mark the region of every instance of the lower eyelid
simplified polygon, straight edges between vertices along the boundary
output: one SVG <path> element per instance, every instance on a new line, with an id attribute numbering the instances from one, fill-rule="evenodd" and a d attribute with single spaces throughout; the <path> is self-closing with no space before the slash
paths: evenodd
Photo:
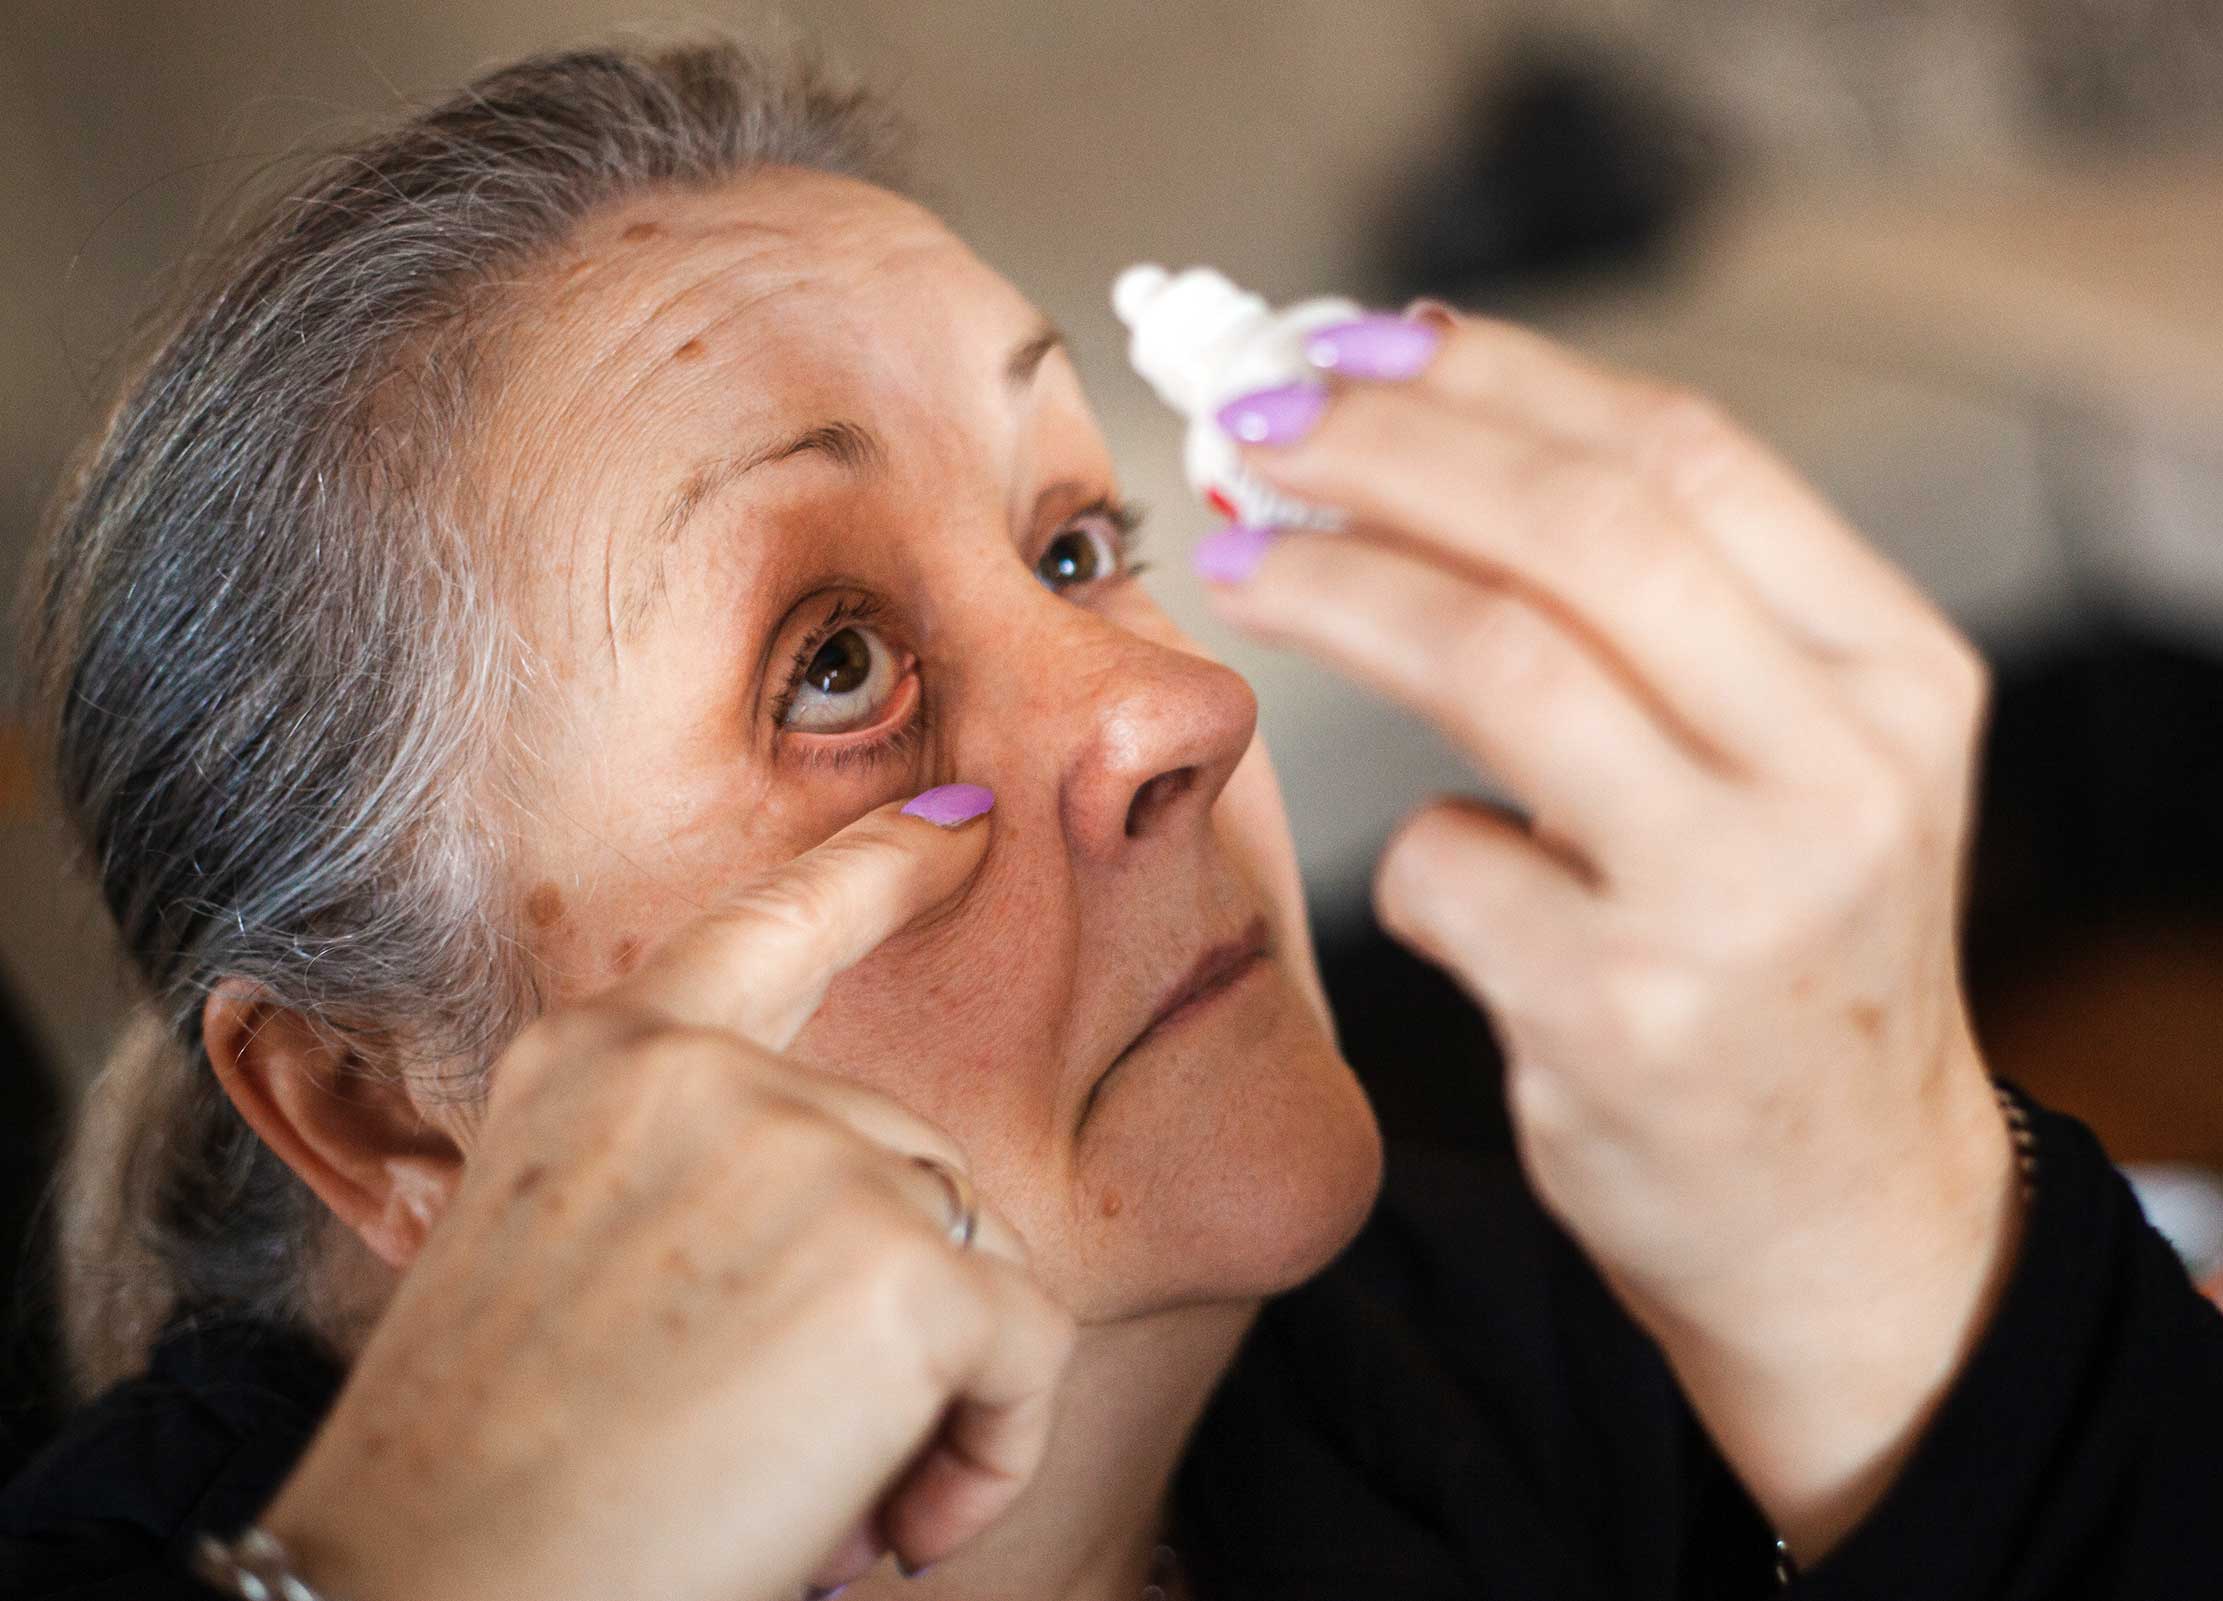
<path id="1" fill-rule="evenodd" d="M 779 729 L 780 742 L 797 741 L 795 753 L 806 761 L 844 766 L 898 754 L 902 747 L 922 736 L 924 719 L 923 683 L 916 658 L 907 659 L 896 690 L 891 694 L 888 713 L 868 728 L 823 735 L 792 727 Z"/>

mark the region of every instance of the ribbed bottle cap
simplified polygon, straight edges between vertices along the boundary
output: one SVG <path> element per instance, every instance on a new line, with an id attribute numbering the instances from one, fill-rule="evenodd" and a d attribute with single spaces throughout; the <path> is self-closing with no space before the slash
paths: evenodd
<path id="1" fill-rule="evenodd" d="M 1170 407 L 1192 416 L 1209 401 L 1208 392 L 1223 341 L 1242 324 L 1269 316 L 1268 304 L 1210 268 L 1191 268 L 1174 275 L 1151 263 L 1128 268 L 1114 283 L 1113 307 L 1130 331 L 1129 354 L 1130 363 Z"/>

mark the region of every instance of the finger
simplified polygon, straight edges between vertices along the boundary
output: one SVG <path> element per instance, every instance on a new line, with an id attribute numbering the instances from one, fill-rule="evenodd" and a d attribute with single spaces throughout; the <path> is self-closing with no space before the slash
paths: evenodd
<path id="1" fill-rule="evenodd" d="M 1634 692 L 1579 636 L 1508 585 L 1468 578 L 1419 555 L 1354 534 L 1310 532 L 1277 540 L 1248 582 L 1213 589 L 1214 605 L 1234 623 L 1268 640 L 1301 648 L 1424 716 L 1470 759 L 1508 785 L 1551 836 L 1563 838 L 1606 877 L 1668 849 L 1721 788 Z"/>
<path id="2" fill-rule="evenodd" d="M 949 1186 L 928 1168 L 908 1159 L 892 1164 L 888 1178 L 905 1194 L 906 1200 L 928 1218 L 936 1230 L 951 1239 L 951 1248 L 968 1250 L 993 1258 L 1023 1270 L 1031 1265 L 1031 1255 L 1021 1236 L 999 1210 L 975 1193 L 972 1202 L 973 1223 L 970 1245 L 960 1245 L 954 1236 L 960 1221 L 955 1210 L 956 1201 Z"/>
<path id="3" fill-rule="evenodd" d="M 914 1159 L 929 1158 L 970 1177 L 972 1171 L 965 1149 L 948 1133 L 885 1094 L 838 1075 L 785 1060 L 773 1060 L 761 1068 L 779 1093 L 810 1107 L 901 1160 L 888 1164 L 888 1180 L 915 1208 L 945 1229 L 955 1222 L 950 1187 Z M 1025 1268 L 1032 1255 L 1022 1236 L 998 1210 L 976 1192 L 973 1198 L 975 1222 L 971 1247 Z"/>
<path id="4" fill-rule="evenodd" d="M 946 786 L 966 790 L 979 810 L 945 827 L 892 802 L 867 814 L 814 848 L 771 871 L 674 940 L 655 960 L 611 993 L 612 999 L 692 1024 L 730 1029 L 773 1051 L 784 1049 L 819 1005 L 833 979 L 923 914 L 950 900 L 966 884 L 985 854 L 991 829 L 981 818 L 993 797 L 973 786 Z"/>
<path id="5" fill-rule="evenodd" d="M 903 1563 L 913 1569 L 942 1560 L 999 1518 L 1023 1490 L 1044 1458 L 1073 1337 L 1072 1319 L 1021 1272 L 1001 1263 L 982 1262 L 967 1306 L 942 1325 L 959 1333 L 941 1354 L 962 1372 L 954 1401 L 933 1436 L 884 1499 L 880 1535 Z"/>
<path id="6" fill-rule="evenodd" d="M 1708 400 L 1682 387 L 1614 369 L 1528 329 L 1485 318 L 1447 318 L 1440 313 L 1428 320 L 1446 336 L 1415 384 L 1457 402 L 1519 415 L 1573 443 L 1624 454 L 1641 470 L 1655 473 L 1753 589 L 1759 600 L 1812 648 L 1832 656 L 1887 651 L 1914 631 L 1937 628 L 1943 620 L 1917 587 L 1828 507 L 1797 474 Z"/>
<path id="7" fill-rule="evenodd" d="M 1444 970 L 1503 1020 L 1518 1020 L 1537 1010 L 1536 998 L 1561 986 L 1561 975 L 1579 963 L 1599 914 L 1598 903 L 1566 869 L 1553 848 L 1517 820 L 1471 801 L 1443 801 L 1419 811 L 1402 826 L 1377 865 L 1373 888 L 1376 916 L 1389 934 Z"/>
<path id="8" fill-rule="evenodd" d="M 1576 617 L 1704 750 L 1732 767 L 1764 771 L 1772 760 L 1805 761 L 1813 730 L 1833 693 L 1821 667 L 1772 621 L 1657 489 L 1605 457 L 1552 440 L 1510 416 L 1470 414 L 1408 387 L 1370 386 L 1342 394 L 1310 436 L 1291 447 L 1250 451 L 1248 461 L 1277 485 L 1300 498 L 1337 505 L 1469 570 L 1508 574 Z"/>

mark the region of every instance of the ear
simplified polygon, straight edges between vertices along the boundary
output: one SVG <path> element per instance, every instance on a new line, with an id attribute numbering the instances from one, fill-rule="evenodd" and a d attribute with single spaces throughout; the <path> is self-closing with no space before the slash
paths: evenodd
<path id="1" fill-rule="evenodd" d="M 462 1156 L 452 1138 L 426 1119 L 400 1082 L 362 1072 L 346 1042 L 297 1011 L 278 1006 L 257 985 L 229 978 L 216 986 L 203 1006 L 202 1038 L 215 1075 L 244 1119 L 262 1139 L 376 1255 L 399 1273 L 413 1261 L 461 1177 Z"/>

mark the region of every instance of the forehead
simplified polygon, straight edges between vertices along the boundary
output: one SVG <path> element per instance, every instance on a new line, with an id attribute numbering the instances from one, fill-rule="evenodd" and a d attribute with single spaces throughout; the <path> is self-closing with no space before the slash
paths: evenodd
<path id="1" fill-rule="evenodd" d="M 539 314 L 529 318 L 520 353 L 537 380 L 629 381 L 612 396 L 634 390 L 669 366 L 680 371 L 715 356 L 721 373 L 782 391 L 868 374 L 876 384 L 937 364 L 1032 315 L 1025 301 L 923 208 L 872 185 L 827 174 L 776 168 L 715 189 L 660 191 L 637 196 L 588 220 L 527 293 Z"/>
<path id="2" fill-rule="evenodd" d="M 885 441 L 888 484 L 947 486 L 951 472 L 1004 480 L 1014 447 L 1009 354 L 1043 326 L 1034 308 L 924 209 L 867 183 L 781 169 L 716 188 L 644 193 L 591 218 L 518 287 L 493 394 L 464 476 L 487 492 L 494 523 L 541 560 L 576 575 L 663 545 L 657 525 L 723 462 L 753 459 L 829 422 L 855 426 L 849 437 Z"/>

